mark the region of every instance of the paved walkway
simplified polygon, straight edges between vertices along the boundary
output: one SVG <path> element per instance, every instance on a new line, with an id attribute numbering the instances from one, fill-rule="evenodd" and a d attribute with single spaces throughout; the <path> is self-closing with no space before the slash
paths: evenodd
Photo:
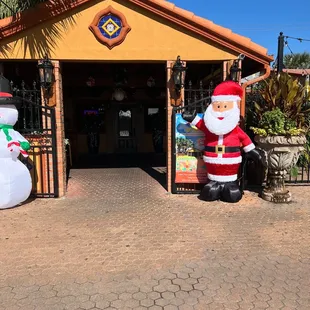
<path id="1" fill-rule="evenodd" d="M 247 193 L 239 204 L 207 203 L 200 201 L 194 196 L 173 196 L 166 194 L 162 186 L 144 171 L 137 168 L 128 169 L 72 170 L 67 198 L 55 200 L 37 200 L 18 208 L 0 211 L 0 309 L 16 310 L 42 309 L 46 310 L 63 309 L 169 309 L 287 309 L 310 310 L 310 208 L 307 202 L 310 196 L 308 187 L 292 187 L 295 201 L 288 205 L 275 205 L 264 202 L 253 193 Z"/>

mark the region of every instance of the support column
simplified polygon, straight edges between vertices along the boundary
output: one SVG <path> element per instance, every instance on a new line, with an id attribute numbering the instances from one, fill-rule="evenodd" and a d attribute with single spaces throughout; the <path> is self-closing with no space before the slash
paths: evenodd
<path id="1" fill-rule="evenodd" d="M 228 68 L 228 63 L 230 62 L 226 61 L 223 61 L 222 66 L 222 81 L 225 81 L 229 73 Z"/>
<path id="2" fill-rule="evenodd" d="M 226 61 L 223 61 L 223 81 L 224 81 L 229 77 L 230 73 L 230 69 L 232 66 L 234 62 L 234 60 L 230 60 Z"/>
<path id="3" fill-rule="evenodd" d="M 53 96 L 55 97 L 55 105 L 56 127 L 56 132 L 57 154 L 57 159 L 59 186 L 59 197 L 63 197 L 66 192 L 66 159 L 65 136 L 64 114 L 63 97 L 63 87 L 62 78 L 61 65 L 59 61 L 54 61 L 54 73 L 55 79 Z"/>
<path id="4" fill-rule="evenodd" d="M 166 65 L 167 79 L 167 101 L 166 99 L 167 121 L 166 131 L 167 139 L 167 172 L 166 176 L 167 180 L 167 190 L 170 194 L 172 190 L 172 155 L 173 157 L 172 150 L 171 138 L 172 134 L 172 111 L 174 106 L 178 106 L 183 105 L 184 99 L 183 101 L 184 95 L 184 88 L 182 88 L 180 96 L 177 96 L 174 90 L 174 84 L 172 76 L 172 68 L 175 62 L 176 61 L 167 61 Z M 186 64 L 183 60 L 183 65 L 186 66 Z"/>
<path id="5" fill-rule="evenodd" d="M 56 132 L 55 134 L 56 138 L 57 160 L 58 184 L 58 193 L 59 197 L 65 196 L 66 188 L 66 160 L 65 137 L 64 118 L 63 95 L 62 81 L 61 66 L 59 61 L 52 60 L 54 67 L 54 82 L 49 96 L 44 98 L 44 91 L 42 91 L 42 105 L 47 104 L 46 105 L 55 109 Z M 51 167 L 49 167 L 50 171 L 51 178 L 52 178 L 53 165 L 52 156 L 49 162 L 50 162 Z M 51 122 L 51 118 L 47 119 L 48 124 L 43 124 L 49 128 L 52 128 Z M 53 179 L 49 180 L 53 182 Z M 43 118 L 43 123 L 45 121 Z M 48 181 L 46 179 L 45 183 Z"/>

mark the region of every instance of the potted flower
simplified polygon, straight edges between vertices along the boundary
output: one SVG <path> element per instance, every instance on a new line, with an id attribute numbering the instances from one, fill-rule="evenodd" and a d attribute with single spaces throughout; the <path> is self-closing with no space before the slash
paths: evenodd
<path id="1" fill-rule="evenodd" d="M 285 180 L 288 173 L 296 164 L 300 155 L 304 150 L 304 146 L 307 140 L 306 135 L 308 131 L 308 120 L 307 115 L 310 111 L 306 103 L 307 99 L 306 88 L 301 85 L 298 81 L 293 79 L 289 74 L 282 72 L 278 74 L 274 74 L 261 85 L 257 90 L 261 98 L 254 103 L 256 126 L 251 127 L 255 135 L 255 140 L 262 151 L 262 155 L 267 171 L 267 180 L 261 196 L 264 200 L 281 203 L 291 201 L 291 193 L 285 188 Z"/>

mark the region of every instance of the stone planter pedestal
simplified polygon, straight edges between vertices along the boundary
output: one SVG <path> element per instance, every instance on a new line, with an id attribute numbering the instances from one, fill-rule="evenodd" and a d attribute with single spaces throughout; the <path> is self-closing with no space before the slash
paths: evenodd
<path id="1" fill-rule="evenodd" d="M 264 163 L 268 170 L 267 177 L 267 182 L 262 194 L 262 199 L 276 203 L 286 203 L 292 201 L 291 193 L 285 188 L 285 181 L 287 174 L 297 162 L 300 155 L 304 149 L 304 146 L 306 142 L 306 136 L 293 136 L 289 137 L 281 136 L 270 136 L 264 137 L 256 135 L 255 140 L 261 150 Z"/>

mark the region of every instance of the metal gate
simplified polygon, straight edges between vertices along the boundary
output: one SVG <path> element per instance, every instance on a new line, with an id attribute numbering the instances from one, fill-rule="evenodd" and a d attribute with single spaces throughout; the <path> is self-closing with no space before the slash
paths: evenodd
<path id="1" fill-rule="evenodd" d="M 57 157 L 56 130 L 56 121 L 54 108 L 48 106 L 42 103 L 41 92 L 35 81 L 29 88 L 23 81 L 18 88 L 11 82 L 14 96 L 22 97 L 22 103 L 18 110 L 19 112 L 19 118 L 15 128 L 18 131 L 30 142 L 31 148 L 28 152 L 30 156 L 26 159 L 22 157 L 20 159 L 28 168 L 31 174 L 33 186 L 32 191 L 32 195 L 39 198 L 54 198 L 59 196 L 58 176 Z"/>
<path id="2" fill-rule="evenodd" d="M 211 102 L 211 97 L 213 90 L 213 84 L 211 83 L 207 89 L 203 88 L 202 82 L 200 82 L 200 87 L 197 89 L 193 89 L 190 81 L 188 88 L 184 90 L 185 95 L 184 106 L 174 107 L 172 111 L 172 128 L 171 132 L 172 134 L 171 138 L 172 150 L 172 175 L 171 173 L 172 181 L 172 193 L 177 194 L 194 194 L 199 193 L 206 182 L 200 182 L 198 178 L 202 178 L 207 173 L 201 173 L 201 177 L 197 176 L 197 181 L 193 175 L 190 180 L 182 182 L 182 179 L 177 182 L 177 176 L 180 170 L 181 170 L 179 160 L 180 162 L 180 154 L 191 157 L 191 159 L 196 167 L 202 162 L 203 151 L 196 148 L 195 143 L 191 142 L 190 139 L 176 137 L 177 133 L 177 118 L 178 120 L 185 109 L 194 110 L 198 113 L 204 113 L 207 107 Z M 205 167 L 204 162 L 202 167 Z M 190 176 L 190 173 L 186 174 Z"/>

